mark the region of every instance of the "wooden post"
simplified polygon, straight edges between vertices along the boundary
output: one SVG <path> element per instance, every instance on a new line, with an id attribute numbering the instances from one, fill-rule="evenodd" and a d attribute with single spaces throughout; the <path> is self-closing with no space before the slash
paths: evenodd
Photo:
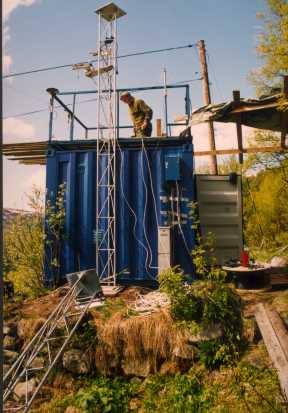
<path id="1" fill-rule="evenodd" d="M 206 53 L 204 40 L 197 41 L 197 48 L 198 46 L 200 64 L 202 80 L 203 90 L 203 100 L 205 105 L 211 104 L 211 98 L 209 82 L 207 62 L 206 57 Z M 210 151 L 215 151 L 215 137 L 214 130 L 213 121 L 208 121 L 208 135 Z M 217 159 L 216 155 L 210 155 L 210 171 L 212 175 L 217 175 Z"/>
<path id="2" fill-rule="evenodd" d="M 239 114 L 238 117 L 238 119 L 236 123 L 237 136 L 238 146 L 239 152 L 240 150 L 239 157 L 239 163 L 242 164 L 243 164 L 243 150 L 242 131 L 241 118 L 241 114 Z M 236 108 L 238 104 L 239 106 L 240 100 L 240 91 L 238 90 L 234 90 L 233 93 L 233 100 Z"/>
<path id="3" fill-rule="evenodd" d="M 281 147 L 285 149 L 285 145 L 286 135 L 288 131 L 288 115 L 287 111 L 283 111 L 285 112 L 282 112 L 282 122 L 281 141 Z M 285 98 L 288 99 L 288 76 L 284 76 L 284 80 L 283 91 Z"/>
<path id="4" fill-rule="evenodd" d="M 162 137 L 162 132 L 161 119 L 156 119 L 156 136 L 158 137 Z"/>

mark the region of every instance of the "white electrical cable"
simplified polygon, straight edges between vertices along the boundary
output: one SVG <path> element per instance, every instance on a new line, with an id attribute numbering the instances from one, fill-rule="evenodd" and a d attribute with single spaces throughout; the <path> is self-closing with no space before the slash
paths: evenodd
<path id="1" fill-rule="evenodd" d="M 152 252 L 151 245 L 150 245 L 146 231 L 145 219 L 148 200 L 148 193 L 147 186 L 145 181 L 144 172 L 144 151 L 145 147 L 144 144 L 144 140 L 145 139 L 141 138 L 142 143 L 141 158 L 142 179 L 145 189 L 145 200 L 143 218 L 143 222 L 142 220 L 143 226 L 143 230 L 145 238 L 146 239 L 150 255 L 151 256 L 146 255 L 145 267 L 147 272 L 149 272 L 147 265 L 148 257 L 151 265 L 152 259 Z"/>
<path id="2" fill-rule="evenodd" d="M 150 184 L 153 200 L 155 215 L 157 226 L 158 229 L 159 227 L 158 215 L 157 210 L 157 204 L 153 186 L 153 179 L 149 161 L 148 154 L 143 141 L 143 137 L 142 139 L 142 150 L 144 150 L 146 156 L 148 169 L 149 176 L 150 180 Z M 151 266 L 152 260 L 152 253 L 151 255 L 150 263 L 149 267 L 152 268 L 159 269 L 159 267 L 155 267 Z M 163 245 L 163 240 L 162 242 L 160 237 L 160 243 L 162 247 Z"/>
<path id="3" fill-rule="evenodd" d="M 123 187 L 123 178 L 122 174 L 123 168 L 123 154 L 122 150 L 118 141 L 118 139 L 116 139 L 117 144 L 120 154 L 120 185 L 121 193 L 128 208 L 134 217 L 133 234 L 134 237 L 139 244 L 141 246 L 142 246 L 145 251 L 147 256 L 149 253 L 146 247 L 142 242 L 141 240 L 137 238 L 136 234 L 136 230 L 137 222 L 138 221 L 137 216 L 135 212 L 131 206 L 125 195 Z M 148 276 L 155 280 L 155 279 L 148 271 Z"/>
<path id="4" fill-rule="evenodd" d="M 184 234 L 182 229 L 181 222 L 180 212 L 181 213 L 180 207 L 180 203 L 179 201 L 180 197 L 179 186 L 177 180 L 176 182 L 176 186 L 177 196 L 176 200 L 177 212 L 178 225 L 181 235 L 183 239 L 186 250 L 189 256 L 191 256 L 191 253 L 187 244 L 187 242 Z"/>

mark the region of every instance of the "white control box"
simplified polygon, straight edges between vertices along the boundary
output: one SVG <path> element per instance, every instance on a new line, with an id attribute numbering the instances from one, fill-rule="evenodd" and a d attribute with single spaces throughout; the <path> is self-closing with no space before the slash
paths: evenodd
<path id="1" fill-rule="evenodd" d="M 158 227 L 158 274 L 159 274 L 164 270 L 171 267 L 171 227 Z"/>

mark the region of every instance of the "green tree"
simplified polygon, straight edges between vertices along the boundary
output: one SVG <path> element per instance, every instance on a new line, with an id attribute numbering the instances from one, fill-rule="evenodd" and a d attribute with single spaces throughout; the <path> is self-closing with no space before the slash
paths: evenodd
<path id="1" fill-rule="evenodd" d="M 44 204 L 44 195 L 41 190 L 34 187 L 31 195 L 27 195 L 31 212 L 32 213 L 18 214 L 14 220 L 7 224 L 4 228 L 4 246 L 5 278 L 13 282 L 15 291 L 20 292 L 25 295 L 34 297 L 39 295 L 45 291 L 43 284 L 43 279 L 45 256 L 45 247 L 49 248 L 50 254 L 48 265 L 58 274 L 60 263 L 60 243 L 64 236 L 65 202 L 64 194 L 65 190 L 65 186 L 61 185 L 58 191 L 55 204 L 52 204 L 47 198 L 46 205 L 46 212 Z M 44 219 L 46 215 L 46 231 Z"/>
<path id="2" fill-rule="evenodd" d="M 264 23 L 263 29 L 259 36 L 257 50 L 258 55 L 263 62 L 262 67 L 256 70 L 251 73 L 251 79 L 256 86 L 258 94 L 266 93 L 270 93 L 273 88 L 278 87 L 282 87 L 283 80 L 282 77 L 288 74 L 288 4 L 287 0 L 267 0 L 268 12 L 267 14 L 259 13 L 258 16 Z"/>
<path id="3" fill-rule="evenodd" d="M 43 226 L 44 208 L 43 195 L 39 189 L 34 188 L 31 195 L 28 196 L 29 205 L 31 210 L 30 214 L 18 214 L 13 221 L 7 224 L 4 229 L 4 259 L 6 263 L 6 275 L 9 280 L 13 282 L 15 291 L 34 296 L 39 295 L 43 290 L 43 282 L 42 284 L 43 271 L 45 235 Z"/>

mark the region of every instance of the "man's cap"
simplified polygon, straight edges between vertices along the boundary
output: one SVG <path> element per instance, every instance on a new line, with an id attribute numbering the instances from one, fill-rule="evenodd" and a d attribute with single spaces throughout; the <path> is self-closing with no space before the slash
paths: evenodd
<path id="1" fill-rule="evenodd" d="M 127 97 L 132 95 L 127 91 L 125 91 L 120 94 L 120 99 L 124 98 L 122 97 Z"/>

